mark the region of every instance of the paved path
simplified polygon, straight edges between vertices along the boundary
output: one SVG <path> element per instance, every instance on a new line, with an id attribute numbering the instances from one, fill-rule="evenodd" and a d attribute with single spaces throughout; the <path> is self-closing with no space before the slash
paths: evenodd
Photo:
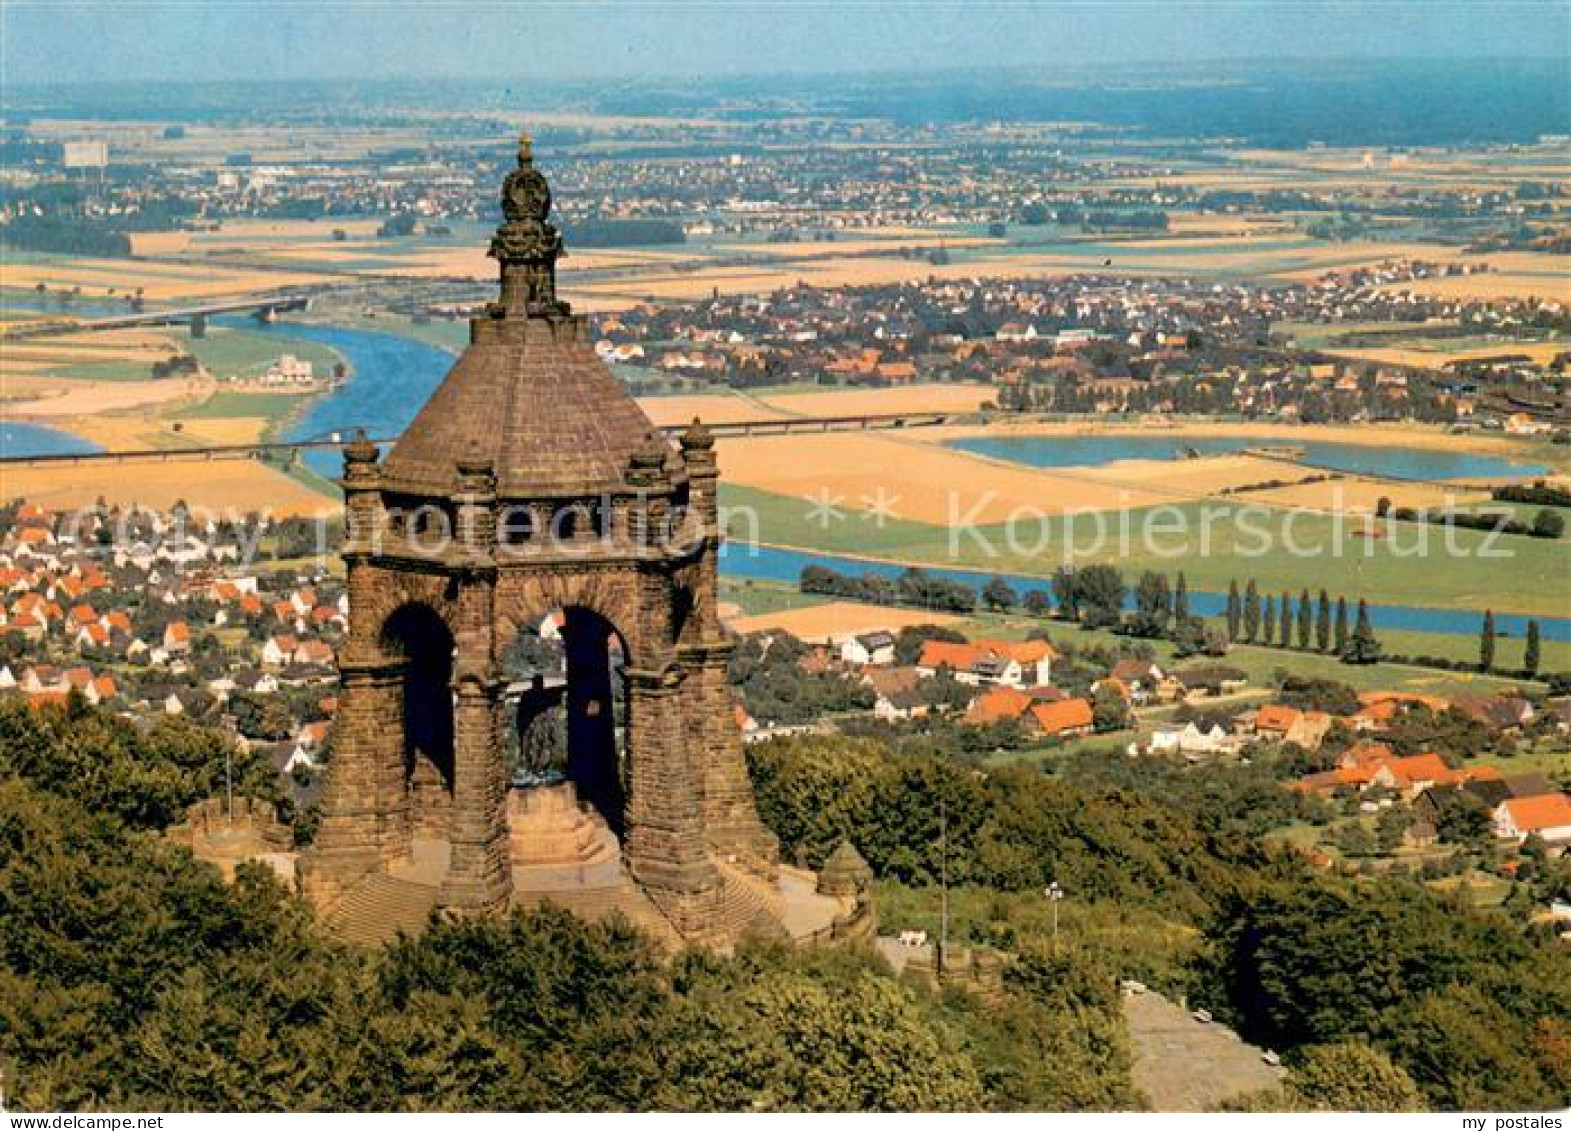
<path id="1" fill-rule="evenodd" d="M 1133 1080 L 1157 1112 L 1196 1112 L 1214 1110 L 1223 1100 L 1276 1086 L 1281 1082 L 1283 1070 L 1264 1063 L 1263 1050 L 1244 1042 L 1232 1030 L 1218 1023 L 1203 1023 L 1161 995 L 1151 992 L 1124 996 L 1124 1007 L 1134 1051 Z"/>

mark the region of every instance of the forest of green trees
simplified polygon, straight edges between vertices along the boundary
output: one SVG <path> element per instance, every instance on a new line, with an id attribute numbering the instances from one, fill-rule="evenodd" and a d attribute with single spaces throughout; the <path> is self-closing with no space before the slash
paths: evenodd
<path id="1" fill-rule="evenodd" d="M 1296 1065 L 1281 1095 L 1256 1097 L 1255 1106 L 1536 1108 L 1563 1104 L 1571 1093 L 1571 979 L 1567 956 L 1492 913 L 1476 911 L 1403 881 L 1328 878 L 1249 837 L 1242 793 L 1217 817 L 1200 790 L 1138 794 L 1086 770 L 1051 778 L 1030 767 L 983 771 L 935 751 L 849 738 L 803 738 L 750 748 L 760 807 L 788 856 L 815 865 L 846 835 L 867 856 L 890 906 L 919 902 L 938 876 L 941 811 L 962 936 L 1012 955 L 1001 1005 L 895 978 L 871 952 L 748 946 L 732 957 L 690 952 L 670 961 L 626 925 L 586 925 L 551 909 L 501 920 L 441 924 L 379 952 L 357 950 L 325 939 L 308 905 L 259 867 L 243 866 L 234 885 L 157 834 L 192 801 L 223 788 L 224 736 L 175 720 L 142 727 L 81 703 L 46 712 L 0 702 L 0 1059 L 12 1104 L 31 1109 L 1105 1109 L 1138 1106 L 1116 982 L 1134 975 L 1203 1003 Z M 1039 922 L 1040 888 L 1058 880 L 1079 904 L 1059 947 Z M 265 791 L 265 766 L 237 757 L 233 769 L 246 792 Z"/>

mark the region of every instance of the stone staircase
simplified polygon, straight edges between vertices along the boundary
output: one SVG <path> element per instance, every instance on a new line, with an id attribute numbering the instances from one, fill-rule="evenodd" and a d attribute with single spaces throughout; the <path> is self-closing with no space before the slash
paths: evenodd
<path id="1" fill-rule="evenodd" d="M 654 903 L 619 868 L 614 876 L 607 877 L 597 886 L 565 886 L 542 890 L 522 890 L 515 887 L 513 903 L 516 908 L 532 909 L 548 902 L 554 904 L 587 921 L 600 922 L 620 913 L 634 926 L 648 934 L 662 945 L 672 950 L 679 949 L 683 940 Z"/>
<path id="2" fill-rule="evenodd" d="M 782 912 L 780 891 L 765 880 L 739 867 L 718 861 L 716 865 L 722 880 L 718 906 L 714 922 L 733 938 L 748 935 L 764 938 L 785 938 L 787 933 L 781 925 Z"/>
<path id="3" fill-rule="evenodd" d="M 438 887 L 381 873 L 371 873 L 362 878 L 332 909 L 326 919 L 327 929 L 342 941 L 371 946 L 391 941 L 401 932 L 413 935 L 423 931 L 436 904 L 439 892 Z"/>

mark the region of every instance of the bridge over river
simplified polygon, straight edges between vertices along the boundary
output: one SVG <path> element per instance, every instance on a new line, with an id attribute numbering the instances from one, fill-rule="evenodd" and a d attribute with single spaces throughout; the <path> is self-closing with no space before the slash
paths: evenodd
<path id="1" fill-rule="evenodd" d="M 308 451 L 341 449 L 360 439 L 364 432 L 349 427 L 312 439 L 217 446 L 200 446 L 96 452 L 66 452 L 17 456 L 0 456 L 0 467 L 39 467 L 101 463 L 165 462 L 198 459 L 257 459 L 282 456 L 292 459 Z M 743 436 L 901 429 L 939 426 L 966 422 L 968 413 L 929 413 L 854 414 L 849 416 L 764 418 L 707 425 L 716 436 Z M 667 425 L 660 430 L 675 438 L 687 425 Z M 373 442 L 384 448 L 396 442 L 397 437 L 374 437 Z"/>

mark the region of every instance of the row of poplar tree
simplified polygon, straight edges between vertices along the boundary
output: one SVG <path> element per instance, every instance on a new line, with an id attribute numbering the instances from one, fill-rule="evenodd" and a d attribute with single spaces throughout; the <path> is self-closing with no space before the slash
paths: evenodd
<path id="1" fill-rule="evenodd" d="M 1327 591 L 1321 588 L 1315 600 L 1305 588 L 1295 603 L 1291 593 L 1283 592 L 1279 600 L 1271 595 L 1262 596 L 1254 579 L 1249 579 L 1241 595 L 1236 581 L 1230 582 L 1225 617 L 1229 641 L 1335 654 L 1348 663 L 1363 664 L 1378 662 L 1383 651 L 1371 628 L 1367 602 L 1359 599 L 1351 626 L 1347 598 L 1339 596 L 1333 603 Z"/>

